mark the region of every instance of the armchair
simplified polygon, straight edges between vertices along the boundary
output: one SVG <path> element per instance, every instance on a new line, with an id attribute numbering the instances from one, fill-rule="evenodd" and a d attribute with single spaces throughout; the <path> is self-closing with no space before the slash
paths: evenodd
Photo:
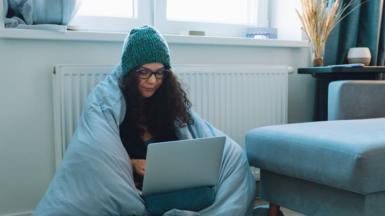
<path id="1" fill-rule="evenodd" d="M 329 86 L 328 109 L 328 120 L 358 119 L 371 118 L 385 117 L 385 81 L 371 81 L 357 80 L 355 81 L 338 81 L 332 82 Z"/>
<path id="2" fill-rule="evenodd" d="M 329 97 L 328 116 L 330 121 L 313 122 L 263 127 L 252 130 L 246 134 L 246 149 L 250 165 L 261 168 L 261 181 L 260 196 L 271 203 L 269 213 L 272 216 L 278 212 L 279 206 L 283 206 L 308 215 L 317 216 L 327 216 L 331 215 L 346 216 L 363 216 L 385 215 L 385 117 L 385 100 L 385 81 L 336 81 L 329 84 Z"/>

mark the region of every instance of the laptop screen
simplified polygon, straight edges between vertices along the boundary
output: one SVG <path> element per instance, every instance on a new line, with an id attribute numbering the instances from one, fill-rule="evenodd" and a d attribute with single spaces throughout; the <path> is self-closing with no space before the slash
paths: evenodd
<path id="1" fill-rule="evenodd" d="M 178 190 L 203 186 L 213 186 L 217 183 L 219 176 L 224 146 L 226 137 L 215 137 L 173 141 L 167 142 L 153 143 L 148 146 L 146 168 L 143 184 L 143 195 L 154 194 Z"/>

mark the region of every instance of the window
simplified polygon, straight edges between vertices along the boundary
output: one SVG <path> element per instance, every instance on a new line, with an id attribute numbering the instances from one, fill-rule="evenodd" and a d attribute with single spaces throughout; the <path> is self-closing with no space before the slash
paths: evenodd
<path id="1" fill-rule="evenodd" d="M 81 7 L 77 13 L 81 16 L 93 16 L 116 17 L 123 17 L 132 18 L 136 17 L 137 13 L 136 3 L 132 0 L 128 0 L 124 1 L 120 0 L 111 0 L 106 4 L 107 2 L 103 0 L 83 0 L 82 3 L 83 7 Z"/>
<path id="2" fill-rule="evenodd" d="M 151 0 L 82 0 L 80 7 L 73 21 L 69 24 L 69 28 L 75 30 L 98 31 L 120 31 L 127 32 L 132 27 L 152 23 L 150 10 L 151 6 Z"/>
<path id="3" fill-rule="evenodd" d="M 155 12 L 155 25 L 164 33 L 178 34 L 185 33 L 189 30 L 200 31 L 204 31 L 206 35 L 234 36 L 243 37 L 246 35 L 247 28 L 254 27 L 268 27 L 268 0 L 158 0 Z"/>
<path id="4" fill-rule="evenodd" d="M 268 0 L 83 0 L 82 4 L 79 10 L 78 14 L 70 25 L 71 29 L 86 30 L 120 31 L 127 32 L 131 27 L 147 24 L 156 26 L 162 33 L 169 34 L 187 34 L 189 30 L 200 31 L 204 31 L 205 35 L 220 36 L 230 36 L 245 37 L 247 28 L 256 27 L 269 27 L 268 10 Z"/>
<path id="5" fill-rule="evenodd" d="M 198 22 L 218 23 L 229 24 L 237 24 L 250 25 L 257 24 L 257 1 L 251 0 L 239 0 L 235 1 L 231 0 L 209 0 L 211 1 L 203 0 L 185 1 L 177 0 L 167 0 L 166 15 L 167 20 L 177 21 Z"/>

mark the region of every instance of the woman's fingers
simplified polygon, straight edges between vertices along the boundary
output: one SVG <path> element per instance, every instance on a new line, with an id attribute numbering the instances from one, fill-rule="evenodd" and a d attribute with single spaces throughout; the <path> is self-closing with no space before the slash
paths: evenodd
<path id="1" fill-rule="evenodd" d="M 142 159 L 132 159 L 131 161 L 135 171 L 138 174 L 144 176 L 145 168 L 146 164 L 146 160 Z"/>

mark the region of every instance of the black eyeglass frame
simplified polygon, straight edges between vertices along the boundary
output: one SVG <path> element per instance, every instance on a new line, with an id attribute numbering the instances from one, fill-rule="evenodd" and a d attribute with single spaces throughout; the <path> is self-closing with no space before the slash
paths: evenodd
<path id="1" fill-rule="evenodd" d="M 155 71 L 153 71 L 150 69 L 144 67 L 140 67 L 134 70 L 136 74 L 139 79 L 147 80 L 148 79 L 154 75 L 157 80 L 162 80 L 166 78 L 168 73 L 169 73 L 172 71 L 163 67 Z M 145 73 L 142 72 L 144 71 Z"/>

